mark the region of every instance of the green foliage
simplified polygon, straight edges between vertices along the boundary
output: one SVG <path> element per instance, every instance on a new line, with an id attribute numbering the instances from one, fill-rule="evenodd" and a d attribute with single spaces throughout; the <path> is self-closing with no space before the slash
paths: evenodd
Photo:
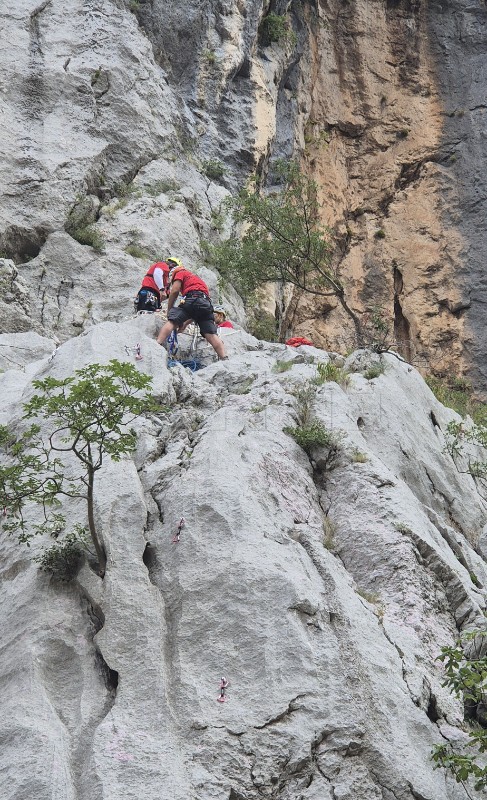
<path id="1" fill-rule="evenodd" d="M 75 227 L 68 230 L 68 233 L 78 242 L 83 245 L 89 245 L 98 253 L 104 253 L 105 240 L 103 236 L 94 225 L 88 225 L 84 227 Z"/>
<path id="2" fill-rule="evenodd" d="M 446 443 L 445 448 L 454 461 L 456 467 L 459 472 L 469 474 L 478 481 L 481 487 L 485 490 L 487 487 L 487 460 L 481 460 L 473 459 L 465 453 L 465 444 L 471 444 L 476 447 L 487 448 L 487 422 L 483 421 L 482 423 L 467 425 L 462 422 L 450 422 L 447 427 L 446 434 Z M 461 458 L 466 455 L 465 459 Z"/>
<path id="3" fill-rule="evenodd" d="M 367 380 L 372 380 L 378 377 L 383 374 L 384 374 L 385 370 L 385 365 L 382 363 L 378 363 L 372 365 L 362 373 Z"/>
<path id="4" fill-rule="evenodd" d="M 206 49 L 203 53 L 203 56 L 208 64 L 211 66 L 213 66 L 217 63 L 217 59 L 215 51 L 210 49 Z"/>
<path id="5" fill-rule="evenodd" d="M 384 230 L 383 229 L 379 229 L 374 233 L 375 238 L 379 239 L 383 239 L 386 238 L 386 234 Z"/>
<path id="6" fill-rule="evenodd" d="M 225 174 L 226 170 L 224 166 L 220 161 L 216 160 L 206 160 L 202 162 L 202 169 L 204 174 L 211 180 L 219 181 Z"/>
<path id="7" fill-rule="evenodd" d="M 292 361 L 288 360 L 289 361 L 277 360 L 271 370 L 275 373 L 282 373 L 287 371 L 291 369 L 293 365 Z"/>
<path id="8" fill-rule="evenodd" d="M 334 382 L 344 387 L 348 386 L 350 381 L 350 377 L 347 370 L 334 364 L 331 361 L 326 363 L 320 362 L 317 366 L 317 374 L 313 381 L 317 386 L 323 385 L 326 382 Z"/>
<path id="9" fill-rule="evenodd" d="M 243 297 L 247 298 L 264 283 L 277 281 L 290 283 L 306 291 L 320 295 L 343 294 L 343 288 L 329 266 L 331 247 L 328 233 L 320 224 L 316 184 L 300 172 L 295 163 L 279 162 L 276 166 L 277 177 L 281 185 L 281 190 L 265 194 L 260 193 L 257 186 L 242 189 L 236 197 L 230 198 L 226 205 L 233 215 L 234 220 L 245 228 L 242 238 L 233 237 L 218 245 L 209 246 L 209 256 L 221 275 L 231 283 Z"/>
<path id="10" fill-rule="evenodd" d="M 140 245 L 136 243 L 133 243 L 128 245 L 124 248 L 125 252 L 135 258 L 143 259 L 145 260 L 149 260 L 150 256 L 144 248 Z"/>
<path id="11" fill-rule="evenodd" d="M 102 74 L 102 68 L 100 67 L 92 73 L 91 80 L 90 79 L 91 86 L 94 86 L 100 78 Z"/>
<path id="12" fill-rule="evenodd" d="M 475 423 L 487 422 L 487 404 L 481 402 L 474 399 L 471 384 L 464 378 L 459 378 L 455 377 L 442 379 L 434 376 L 426 376 L 425 381 L 437 399 L 444 405 L 453 409 L 462 416 L 470 415 Z"/>
<path id="13" fill-rule="evenodd" d="M 234 394 L 242 395 L 250 393 L 254 380 L 254 376 L 249 376 L 236 387 L 233 391 Z"/>
<path id="14" fill-rule="evenodd" d="M 164 179 L 156 181 L 148 187 L 144 187 L 145 192 L 150 196 L 155 197 L 166 193 L 178 191 L 181 188 L 178 182 L 173 179 Z"/>
<path id="15" fill-rule="evenodd" d="M 287 16 L 270 12 L 262 21 L 260 29 L 260 39 L 263 46 L 268 46 L 275 42 L 289 41 L 294 45 L 297 40 L 296 36 L 291 27 Z"/>
<path id="16" fill-rule="evenodd" d="M 25 418 L 43 418 L 50 423 L 50 431 L 46 438 L 42 437 L 39 424 L 31 425 L 20 437 L 15 437 L 4 427 L 0 428 L 0 453 L 3 457 L 0 469 L 0 506 L 7 508 L 7 517 L 3 519 L 2 527 L 8 531 L 16 533 L 21 541 L 27 542 L 36 533 L 52 533 L 57 536 L 64 526 L 62 515 L 52 513 L 52 509 L 59 507 L 61 496 L 80 497 L 87 501 L 88 523 L 102 573 L 105 567 L 105 556 L 95 527 L 93 505 L 94 479 L 106 456 L 116 461 L 135 448 L 137 434 L 128 426 L 139 416 L 156 408 L 148 393 L 152 378 L 138 372 L 134 365 L 113 360 L 107 365 L 92 364 L 76 371 L 72 377 L 61 380 L 51 377 L 33 382 L 34 389 L 40 390 L 24 406 Z M 23 514 L 23 508 L 28 501 L 41 505 L 45 520 L 28 531 Z M 67 470 L 60 457 L 61 453 L 71 453 L 79 462 L 80 472 L 75 475 L 73 469 Z"/>
<path id="17" fill-rule="evenodd" d="M 300 447 L 309 455 L 314 448 L 321 447 L 327 447 L 334 444 L 333 434 L 320 420 L 314 420 L 307 425 L 302 425 L 294 427 L 289 426 L 284 428 L 284 432 L 292 436 Z"/>
<path id="18" fill-rule="evenodd" d="M 386 352 L 395 344 L 393 336 L 393 323 L 389 315 L 386 314 L 382 308 L 376 306 L 371 311 L 364 315 L 362 322 L 363 346 L 378 353 Z"/>
<path id="19" fill-rule="evenodd" d="M 352 451 L 351 456 L 351 462 L 354 463 L 365 463 L 369 460 L 368 459 L 367 455 L 356 448 L 355 447 Z"/>
<path id="20" fill-rule="evenodd" d="M 212 229 L 220 233 L 222 232 L 225 224 L 225 219 L 226 219 L 225 215 L 221 210 L 217 211 L 212 209 L 211 216 L 211 223 Z"/>
<path id="21" fill-rule="evenodd" d="M 463 699 L 467 707 L 475 709 L 478 705 L 487 706 L 487 657 L 485 653 L 485 631 L 474 630 L 464 635 L 452 646 L 442 648 L 439 658 L 444 664 L 445 678 L 442 685 L 447 687 L 458 697 Z M 435 763 L 435 768 L 443 767 L 451 771 L 457 782 L 463 784 L 473 777 L 475 789 L 480 792 L 487 788 L 487 766 L 477 761 L 477 756 L 487 752 L 487 729 L 477 728 L 468 732 L 469 740 L 463 752 L 457 752 L 457 748 L 449 743 L 436 746 L 432 753 L 432 758 Z"/>
<path id="22" fill-rule="evenodd" d="M 398 523 L 394 523 L 394 527 L 400 532 L 407 535 L 411 535 L 413 532 L 409 526 L 404 523 L 400 522 L 396 522 Z"/>
<path id="23" fill-rule="evenodd" d="M 41 554 L 34 559 L 39 565 L 42 570 L 51 574 L 56 580 L 63 581 L 69 581 L 75 578 L 79 571 L 84 559 L 86 551 L 88 533 L 87 530 L 79 525 L 76 525 L 73 530 L 60 540 L 56 540 L 54 544 L 48 548 L 45 548 Z"/>
<path id="24" fill-rule="evenodd" d="M 295 407 L 297 419 L 300 426 L 308 426 L 311 422 L 313 418 L 313 406 L 316 395 L 316 387 L 311 381 L 295 388 L 293 394 L 295 401 Z"/>
<path id="25" fill-rule="evenodd" d="M 293 438 L 309 456 L 316 447 L 328 448 L 328 453 L 326 460 L 327 467 L 331 464 L 339 451 L 339 442 L 342 434 L 329 430 L 324 423 L 314 417 L 313 406 L 317 389 L 311 380 L 297 387 L 293 392 L 295 402 L 295 412 L 298 424 L 294 426 L 287 426 L 282 430 Z"/>
<path id="26" fill-rule="evenodd" d="M 249 323 L 249 332 L 258 339 L 270 342 L 276 342 L 278 339 L 277 319 L 272 315 L 261 311 L 258 316 L 253 316 Z"/>

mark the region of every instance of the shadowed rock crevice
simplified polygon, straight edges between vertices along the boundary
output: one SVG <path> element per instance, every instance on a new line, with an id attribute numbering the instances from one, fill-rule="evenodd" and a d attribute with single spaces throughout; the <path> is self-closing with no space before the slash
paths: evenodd
<path id="1" fill-rule="evenodd" d="M 48 236 L 48 231 L 44 228 L 35 228 L 30 230 L 13 225 L 5 230 L 0 236 L 0 257 L 11 259 L 17 264 L 21 264 L 29 261 L 37 256 L 40 252 Z"/>

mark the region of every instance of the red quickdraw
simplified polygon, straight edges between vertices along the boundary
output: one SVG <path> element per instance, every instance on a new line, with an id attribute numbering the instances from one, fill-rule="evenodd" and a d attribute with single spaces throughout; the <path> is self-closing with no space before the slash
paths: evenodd
<path id="1" fill-rule="evenodd" d="M 136 362 L 137 361 L 143 360 L 143 357 L 141 351 L 141 345 L 142 344 L 138 343 L 137 344 L 131 347 L 127 346 L 125 346 L 125 350 L 128 356 L 129 355 L 134 354 Z"/>

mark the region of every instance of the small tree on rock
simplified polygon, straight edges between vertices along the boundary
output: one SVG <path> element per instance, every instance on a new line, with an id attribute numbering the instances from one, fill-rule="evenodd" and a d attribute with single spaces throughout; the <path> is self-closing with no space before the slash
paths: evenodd
<path id="1" fill-rule="evenodd" d="M 475 790 L 483 795 L 487 785 L 487 765 L 485 761 L 487 750 L 487 640 L 486 631 L 476 630 L 464 634 L 453 646 L 443 647 L 439 660 L 443 661 L 445 669 L 445 678 L 442 685 L 451 689 L 455 695 L 463 700 L 466 715 L 475 725 L 468 735 L 468 741 L 464 747 L 447 743 L 436 746 L 432 754 L 435 766 L 448 769 L 459 783 L 463 785 L 468 796 L 472 797 L 466 784 L 469 779 L 473 779 Z"/>
<path id="2" fill-rule="evenodd" d="M 61 380 L 50 378 L 33 382 L 34 389 L 41 390 L 24 405 L 25 418 L 42 417 L 51 425 L 50 432 L 44 436 L 38 424 L 33 424 L 17 438 L 4 426 L 0 426 L 0 452 L 3 463 L 0 467 L 0 502 L 4 509 L 3 528 L 18 535 L 19 540 L 28 543 L 34 534 L 48 532 L 56 538 L 66 526 L 64 516 L 54 511 L 61 505 L 61 497 L 81 498 L 86 501 L 88 526 L 97 557 L 100 575 L 104 574 L 106 567 L 106 554 L 95 525 L 94 512 L 94 493 L 95 477 L 107 456 L 115 461 L 134 450 L 136 443 L 136 432 L 128 426 L 137 418 L 156 407 L 149 393 L 151 377 L 138 372 L 133 365 L 113 360 L 106 366 L 93 364 L 76 371 L 72 377 Z M 41 506 L 44 518 L 40 524 L 28 527 L 23 513 L 27 502 L 33 502 Z M 60 457 L 62 453 L 71 453 L 80 464 L 80 472 L 67 467 Z"/>
<path id="3" fill-rule="evenodd" d="M 344 287 L 331 264 L 332 247 L 329 232 L 321 225 L 316 183 L 302 173 L 294 162 L 278 162 L 275 171 L 280 184 L 280 190 L 262 194 L 258 185 L 242 189 L 237 196 L 227 201 L 227 208 L 231 211 L 234 221 L 243 226 L 242 237 L 234 236 L 217 245 L 207 245 L 208 259 L 218 270 L 224 279 L 229 281 L 245 299 L 264 283 L 279 282 L 291 284 L 304 292 L 322 297 L 335 297 L 355 326 L 358 344 L 362 344 L 361 322 L 346 300 Z"/>

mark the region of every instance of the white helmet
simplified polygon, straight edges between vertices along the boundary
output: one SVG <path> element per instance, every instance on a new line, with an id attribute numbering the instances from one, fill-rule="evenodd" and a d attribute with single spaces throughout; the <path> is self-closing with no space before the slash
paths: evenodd
<path id="1" fill-rule="evenodd" d="M 215 305 L 213 308 L 214 312 L 217 313 L 222 314 L 225 319 L 226 319 L 226 312 L 223 306 L 221 305 Z"/>

